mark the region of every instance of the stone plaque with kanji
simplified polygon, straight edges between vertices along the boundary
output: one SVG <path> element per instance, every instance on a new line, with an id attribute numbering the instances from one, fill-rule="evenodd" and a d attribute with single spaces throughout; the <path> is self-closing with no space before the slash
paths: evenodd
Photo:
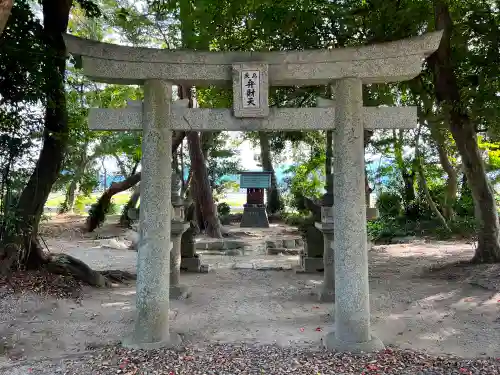
<path id="1" fill-rule="evenodd" d="M 241 63 L 239 64 L 233 64 L 233 102 L 234 116 L 241 118 L 253 118 L 266 117 L 269 115 L 268 92 L 268 65 L 261 63 Z"/>

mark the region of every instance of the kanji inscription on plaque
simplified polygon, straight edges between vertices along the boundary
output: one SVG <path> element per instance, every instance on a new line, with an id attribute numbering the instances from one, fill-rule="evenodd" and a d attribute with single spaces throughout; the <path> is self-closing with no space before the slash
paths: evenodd
<path id="1" fill-rule="evenodd" d="M 233 64 L 233 104 L 234 116 L 238 118 L 260 118 L 269 116 L 269 106 L 268 93 L 269 89 L 268 70 L 268 65 L 261 62 L 247 62 L 243 63 L 237 63 Z"/>
<path id="2" fill-rule="evenodd" d="M 242 104 L 243 108 L 260 108 L 260 72 L 257 70 L 245 70 L 241 72 L 242 98 Z"/>

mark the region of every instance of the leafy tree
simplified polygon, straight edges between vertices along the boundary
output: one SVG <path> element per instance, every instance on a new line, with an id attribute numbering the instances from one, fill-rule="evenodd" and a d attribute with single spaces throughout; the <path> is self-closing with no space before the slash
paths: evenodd
<path id="1" fill-rule="evenodd" d="M 438 104 L 445 124 L 449 128 L 461 158 L 476 207 L 476 218 L 478 222 L 478 246 L 473 260 L 480 262 L 500 261 L 499 229 L 498 216 L 492 189 L 487 177 L 477 143 L 476 132 L 486 126 L 496 126 L 498 116 L 490 116 L 498 110 L 498 84 L 494 77 L 498 76 L 498 28 L 493 26 L 498 22 L 499 12 L 490 2 L 480 1 L 456 1 L 436 0 L 432 2 L 420 1 L 388 1 L 375 0 L 357 3 L 349 13 L 363 23 L 363 36 L 367 42 L 382 42 L 419 34 L 423 30 L 444 30 L 443 39 L 437 52 L 427 58 L 427 70 L 422 77 L 424 82 L 433 91 L 432 102 Z"/>
<path id="2" fill-rule="evenodd" d="M 494 194 L 490 183 L 487 178 L 477 142 L 476 129 L 473 118 L 468 107 L 468 101 L 461 91 L 465 88 L 459 80 L 455 66 L 460 62 L 459 57 L 453 49 L 453 38 L 459 43 L 463 41 L 464 35 L 453 33 L 454 25 L 452 10 L 455 10 L 455 19 L 459 19 L 463 14 L 464 9 L 459 7 L 452 9 L 446 1 L 437 0 L 433 2 L 436 28 L 444 31 L 443 40 L 437 52 L 427 60 L 433 75 L 437 101 L 441 106 L 449 122 L 450 129 L 463 162 L 465 174 L 471 190 L 475 205 L 478 224 L 478 244 L 473 261 L 478 262 L 500 262 L 500 227 Z M 491 63 L 482 72 L 485 79 L 491 74 L 498 74 L 498 66 L 492 68 Z M 483 11 L 491 11 L 491 9 L 483 7 Z M 473 7 L 478 7 L 478 3 L 474 2 Z M 498 60 L 498 50 L 495 56 Z"/>
<path id="3" fill-rule="evenodd" d="M 52 188 L 60 173 L 69 139 L 69 128 L 64 79 L 66 67 L 66 53 L 63 36 L 68 24 L 72 2 L 56 1 L 42 1 L 43 26 L 36 20 L 28 3 L 20 1 L 15 4 L 7 31 L 2 34 L 1 42 L 12 47 L 10 51 L 0 56 L 2 67 L 10 67 L 2 78 L 2 100 L 13 108 L 32 103 L 43 103 L 44 109 L 42 143 L 39 157 L 19 197 L 14 210 L 14 223 L 4 233 L 0 250 L 0 273 L 5 274 L 15 268 L 37 268 L 45 264 L 53 272 L 73 274 L 93 285 L 105 286 L 107 282 L 106 278 L 100 273 L 93 271 L 82 262 L 68 255 L 53 255 L 44 251 L 38 242 L 38 227 L 43 211 L 43 207 Z M 91 12 L 96 13 L 95 6 L 82 0 L 82 4 Z M 32 38 L 32 43 L 26 43 L 26 38 Z M 16 116 L 11 116 L 10 121 L 16 121 Z M 24 52 L 20 46 L 27 46 Z M 44 52 L 39 54 L 36 48 Z M 24 125 L 26 121 L 17 124 Z"/>

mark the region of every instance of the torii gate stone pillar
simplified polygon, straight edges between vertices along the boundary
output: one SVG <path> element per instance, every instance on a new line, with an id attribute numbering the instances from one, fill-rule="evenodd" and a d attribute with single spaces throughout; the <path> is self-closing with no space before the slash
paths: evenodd
<path id="1" fill-rule="evenodd" d="M 222 130 L 245 131 L 325 130 L 334 128 L 334 272 L 327 275 L 335 279 L 335 329 L 325 337 L 326 348 L 354 352 L 380 350 L 384 344 L 371 333 L 370 318 L 364 168 L 363 129 L 412 128 L 417 125 L 416 107 L 396 107 L 390 108 L 362 107 L 362 84 L 408 81 L 421 73 L 423 59 L 438 48 L 442 33 L 436 32 L 411 39 L 356 48 L 284 52 L 203 52 L 171 51 L 106 44 L 65 35 L 68 52 L 75 56 L 85 75 L 97 82 L 144 85 L 145 97 L 143 105 L 133 103 L 124 109 L 91 109 L 89 116 L 90 128 L 96 130 L 143 130 L 143 149 L 140 218 L 141 225 L 137 269 L 137 317 L 134 333 L 124 344 L 129 347 L 152 348 L 177 345 L 180 340 L 178 335 L 170 332 L 168 316 L 169 305 L 170 235 L 171 214 L 170 193 L 172 131 L 218 131 Z M 268 86 L 313 86 L 337 83 L 335 108 L 268 108 Z M 172 85 L 198 86 L 225 85 L 233 83 L 234 109 L 190 109 L 172 104 Z"/>

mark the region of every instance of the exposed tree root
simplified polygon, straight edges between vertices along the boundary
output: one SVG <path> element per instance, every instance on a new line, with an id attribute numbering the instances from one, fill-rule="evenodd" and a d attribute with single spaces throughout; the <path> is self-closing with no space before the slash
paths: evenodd
<path id="1" fill-rule="evenodd" d="M 96 271 L 91 269 L 88 265 L 78 259 L 66 254 L 59 254 L 55 255 L 51 255 L 51 259 L 46 266 L 47 270 L 53 273 L 62 275 L 71 276 L 91 286 L 102 288 L 111 287 L 113 283 L 124 284 L 136 280 L 136 274 L 127 271 L 117 270 Z"/>
<path id="2" fill-rule="evenodd" d="M 54 255 L 51 255 L 49 261 L 46 265 L 47 270 L 52 273 L 63 275 L 71 276 L 78 280 L 80 280 L 91 286 L 98 287 L 111 287 L 111 283 L 104 275 L 97 271 L 92 270 L 88 265 L 78 259 L 66 254 L 58 254 Z"/>
<path id="3" fill-rule="evenodd" d="M 44 269 L 51 273 L 60 275 L 69 276 L 91 286 L 100 288 L 111 287 L 113 283 L 123 283 L 137 279 L 136 275 L 130 272 L 117 270 L 97 271 L 93 270 L 86 264 L 80 260 L 68 254 L 53 254 L 43 248 L 37 240 L 31 240 L 29 251 L 25 253 L 20 258 L 21 250 L 17 244 L 9 244 L 2 249 L 4 254 L 9 255 L 4 259 L 5 263 L 11 265 L 11 270 L 14 269 L 15 259 L 21 259 L 17 263 L 17 269 L 36 270 Z M 2 273 L 5 274 L 9 271 L 2 266 Z"/>
<path id="4" fill-rule="evenodd" d="M 115 283 L 120 283 L 125 284 L 131 281 L 135 281 L 137 277 L 137 274 L 126 271 L 118 270 L 107 270 L 105 271 L 101 271 L 100 273 L 108 280 Z"/>
<path id="5" fill-rule="evenodd" d="M 491 264 L 500 263 L 500 259 L 498 256 L 499 251 L 498 250 L 498 244 L 495 243 L 487 245 L 478 245 L 474 255 L 470 262 L 473 264 Z"/>

